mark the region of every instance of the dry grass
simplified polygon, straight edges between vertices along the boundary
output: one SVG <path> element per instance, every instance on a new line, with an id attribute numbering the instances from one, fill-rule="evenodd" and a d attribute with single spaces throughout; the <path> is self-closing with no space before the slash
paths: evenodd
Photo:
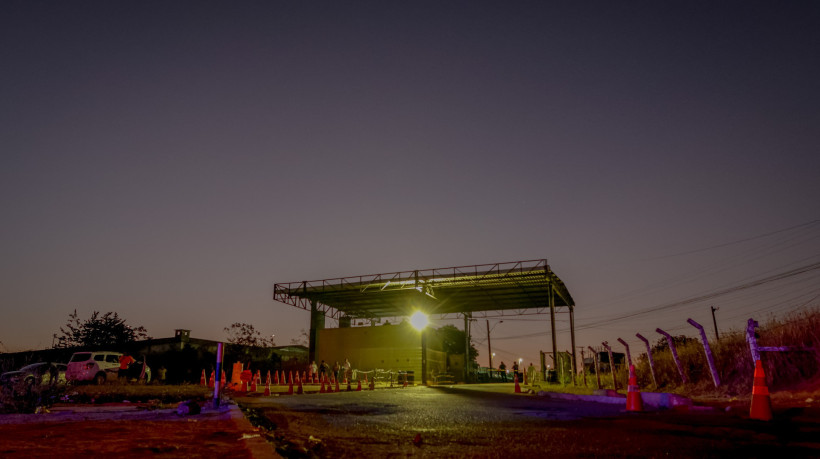
<path id="1" fill-rule="evenodd" d="M 720 341 L 713 341 L 709 343 L 714 356 L 721 385 L 716 389 L 700 340 L 676 346 L 684 373 L 690 382 L 684 384 L 669 349 L 653 353 L 657 386 L 653 382 L 646 354 L 641 354 L 635 361 L 639 386 L 646 390 L 661 391 L 708 398 L 730 398 L 749 395 L 753 384 L 754 366 L 744 330 L 740 331 L 735 330 L 722 334 Z M 775 352 L 763 352 L 762 358 L 769 388 L 773 393 L 779 391 L 788 397 L 816 396 L 820 391 L 820 310 L 815 308 L 795 312 L 781 319 L 771 318 L 758 328 L 758 346 L 794 346 L 813 349 L 809 351 Z M 623 367 L 616 372 L 619 390 L 625 392 L 628 380 L 628 369 Z M 601 372 L 601 383 L 604 388 L 613 388 L 612 379 L 609 372 Z M 587 373 L 587 388 L 597 387 L 596 375 Z M 553 385 L 558 391 L 570 386 Z"/>
<path id="2" fill-rule="evenodd" d="M 121 402 L 125 400 L 132 402 L 142 402 L 175 403 L 186 400 L 206 400 L 212 398 L 214 390 L 191 384 L 175 385 L 150 385 L 128 384 L 107 384 L 102 386 L 90 385 L 81 385 L 68 387 L 65 393 L 65 401 L 77 403 L 104 403 Z"/>
<path id="3" fill-rule="evenodd" d="M 659 387 L 667 391 L 693 395 L 706 395 L 720 397 L 730 397 L 749 393 L 753 384 L 754 366 L 744 330 L 724 333 L 719 341 L 709 343 L 714 356 L 721 385 L 715 388 L 702 345 L 699 341 L 676 347 L 684 370 L 690 384 L 683 384 L 669 349 L 653 354 Z M 784 390 L 817 391 L 820 378 L 820 310 L 810 309 L 795 312 L 781 319 L 770 319 L 758 328 L 758 346 L 794 346 L 813 349 L 806 351 L 774 352 L 762 352 L 762 358 L 769 388 L 773 391 Z M 642 355 L 638 360 L 637 369 L 642 387 L 653 387 L 647 359 Z M 628 376 L 623 368 L 618 378 L 625 383 Z"/>

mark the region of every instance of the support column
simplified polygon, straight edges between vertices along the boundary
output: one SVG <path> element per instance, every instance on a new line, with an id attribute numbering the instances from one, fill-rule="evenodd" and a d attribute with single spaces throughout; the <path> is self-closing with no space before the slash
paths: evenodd
<path id="1" fill-rule="evenodd" d="M 323 312 L 319 310 L 315 301 L 311 300 L 310 305 L 311 305 L 310 318 L 309 345 L 309 350 L 308 363 L 316 360 L 316 355 L 318 340 L 318 330 L 325 328 L 325 317 Z"/>
<path id="2" fill-rule="evenodd" d="M 549 276 L 551 272 L 547 271 L 548 281 L 548 300 L 550 311 L 551 326 L 552 346 L 552 351 L 553 361 L 556 366 L 558 365 L 557 352 L 557 339 L 556 335 L 555 312 L 555 308 L 553 286 L 552 280 Z"/>
<path id="3" fill-rule="evenodd" d="M 464 313 L 464 331 L 465 335 L 464 372 L 464 383 L 468 383 L 469 375 L 469 369 L 471 361 L 470 358 L 470 323 L 471 313 Z"/>
<path id="4" fill-rule="evenodd" d="M 427 331 L 428 327 L 421 330 L 421 359 L 422 385 L 427 386 Z"/>
<path id="5" fill-rule="evenodd" d="M 576 352 L 575 340 L 574 321 L 574 305 L 569 305 L 570 325 L 571 340 L 572 350 L 572 381 L 573 385 L 576 385 L 577 364 L 576 359 L 577 359 Z"/>

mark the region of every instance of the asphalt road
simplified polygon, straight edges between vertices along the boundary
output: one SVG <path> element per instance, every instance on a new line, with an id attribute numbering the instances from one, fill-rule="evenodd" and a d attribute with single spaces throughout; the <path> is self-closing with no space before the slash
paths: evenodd
<path id="1" fill-rule="evenodd" d="M 726 412 L 721 410 L 626 412 L 624 406 L 589 402 L 556 400 L 530 395 L 500 393 L 455 387 L 451 388 L 415 388 L 274 397 L 250 397 L 238 399 L 252 422 L 266 426 L 279 453 L 285 456 L 358 457 L 424 456 L 430 457 L 510 457 L 518 454 L 572 457 L 582 456 L 699 457 L 820 457 L 820 417 L 816 407 L 777 413 L 772 422 L 751 421 L 741 412 Z"/>

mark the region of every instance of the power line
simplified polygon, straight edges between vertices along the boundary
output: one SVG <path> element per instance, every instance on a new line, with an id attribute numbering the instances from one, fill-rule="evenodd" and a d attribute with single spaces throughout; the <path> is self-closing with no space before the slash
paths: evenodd
<path id="1" fill-rule="evenodd" d="M 644 261 L 651 261 L 698 253 L 719 248 L 721 248 L 763 238 L 784 232 L 790 231 L 796 229 L 813 225 L 820 222 L 820 219 L 816 219 L 811 221 L 790 227 L 763 234 L 739 240 L 724 243 L 704 248 L 692 250 L 645 259 Z"/>
<path id="2" fill-rule="evenodd" d="M 807 265 L 761 279 L 698 296 L 667 304 L 650 308 L 624 315 L 592 322 L 575 328 L 581 330 L 604 324 L 622 320 L 650 313 L 674 308 L 694 303 L 711 299 L 731 293 L 751 288 L 771 282 L 773 282 L 802 274 L 815 270 L 820 269 L 820 261 L 809 265 Z"/>

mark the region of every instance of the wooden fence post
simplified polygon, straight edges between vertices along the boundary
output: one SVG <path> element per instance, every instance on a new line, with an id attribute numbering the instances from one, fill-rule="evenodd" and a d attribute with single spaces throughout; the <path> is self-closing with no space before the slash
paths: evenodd
<path id="1" fill-rule="evenodd" d="M 614 390 L 618 391 L 618 386 L 616 377 L 615 372 L 615 365 L 611 348 L 608 344 L 608 342 L 602 342 L 602 345 L 607 349 L 608 353 L 611 373 L 613 380 L 613 384 Z"/>
<path id="2" fill-rule="evenodd" d="M 582 369 L 584 384 L 585 387 L 588 387 L 586 376 L 586 370 L 584 353 L 584 349 L 580 348 L 581 355 L 582 359 Z"/>
<path id="3" fill-rule="evenodd" d="M 598 357 L 598 353 L 590 346 L 587 348 L 592 352 L 594 357 L 595 371 L 597 379 L 597 386 L 599 390 L 602 388 L 600 376 L 600 370 Z"/>
<path id="4" fill-rule="evenodd" d="M 674 360 L 682 380 L 684 384 L 688 383 L 688 379 L 685 374 L 676 350 L 676 347 L 672 338 L 668 333 L 659 328 L 655 331 L 665 336 L 667 340 L 669 346 Z"/>
<path id="5" fill-rule="evenodd" d="M 652 377 L 653 383 L 657 390 L 658 386 L 655 373 L 654 362 L 652 355 L 651 348 L 648 340 L 639 333 L 635 335 L 644 342 L 646 346 L 647 350 L 647 354 Z"/>
<path id="6" fill-rule="evenodd" d="M 710 369 L 715 387 L 717 387 L 720 385 L 720 381 L 713 355 L 710 348 L 703 326 L 693 320 L 694 319 L 689 318 L 687 322 L 699 330 L 701 337 L 705 353 Z"/>

